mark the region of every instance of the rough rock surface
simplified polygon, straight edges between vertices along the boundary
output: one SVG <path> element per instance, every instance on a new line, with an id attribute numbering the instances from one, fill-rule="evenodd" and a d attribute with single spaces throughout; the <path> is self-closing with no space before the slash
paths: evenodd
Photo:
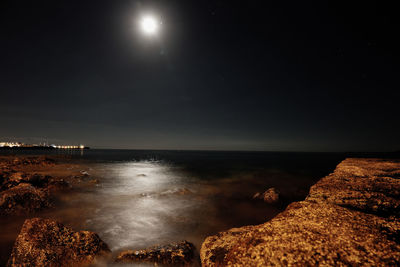
<path id="1" fill-rule="evenodd" d="M 19 214 L 19 215 L 24 214 L 43 209 L 43 208 L 51 206 L 50 205 L 49 199 L 47 191 L 36 188 L 30 184 L 26 183 L 20 183 L 20 184 L 7 190 L 0 192 L 0 215 Z"/>
<path id="2" fill-rule="evenodd" d="M 373 159 L 347 159 L 338 165 L 334 173 L 322 179 L 310 189 L 310 193 L 305 201 L 292 203 L 287 209 L 270 221 L 261 225 L 236 228 L 209 237 L 204 241 L 200 253 L 203 266 L 234 265 L 240 266 L 305 265 L 397 265 L 400 261 L 400 221 L 398 215 L 398 202 L 400 198 L 400 161 Z"/>
<path id="3" fill-rule="evenodd" d="M 280 194 L 278 190 L 274 188 L 270 188 L 267 190 L 262 194 L 258 192 L 253 196 L 253 199 L 261 199 L 265 202 L 269 204 L 273 204 L 278 202 L 279 200 Z"/>
<path id="4" fill-rule="evenodd" d="M 47 219 L 33 218 L 25 221 L 12 249 L 12 253 L 7 265 L 10 266 L 86 266 L 94 263 L 109 255 L 110 251 L 107 245 L 100 239 L 98 235 L 92 232 L 86 231 L 75 232 L 69 228 L 55 221 Z"/>
<path id="5" fill-rule="evenodd" d="M 382 216 L 400 216 L 400 161 L 377 159 L 345 159 L 336 169 L 333 173 L 321 179 L 318 183 L 311 187 L 307 200 L 324 201 L 350 208 Z"/>
<path id="6" fill-rule="evenodd" d="M 146 262 L 166 265 L 179 266 L 191 266 L 193 262 L 194 258 L 195 247 L 192 243 L 185 241 L 179 242 L 161 246 L 156 246 L 152 247 L 142 250 L 130 250 L 121 252 L 116 258 L 116 262 L 121 263 L 129 263 Z"/>
<path id="7" fill-rule="evenodd" d="M 0 216 L 9 215 L 22 215 L 31 213 L 51 206 L 55 193 L 65 189 L 71 187 L 70 183 L 64 179 L 65 177 L 47 175 L 46 172 L 56 169 L 56 165 L 55 160 L 45 157 L 32 156 L 28 157 L 22 156 L 0 156 Z"/>

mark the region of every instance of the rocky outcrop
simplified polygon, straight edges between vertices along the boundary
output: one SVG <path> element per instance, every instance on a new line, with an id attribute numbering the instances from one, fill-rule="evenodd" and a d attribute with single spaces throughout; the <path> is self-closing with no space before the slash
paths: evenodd
<path id="1" fill-rule="evenodd" d="M 1 160 L 0 165 L 0 170 L 4 167 L 9 168 L 14 168 L 20 166 L 32 166 L 36 165 L 45 166 L 55 165 L 56 161 L 53 159 L 46 156 L 2 156 L 0 159 Z"/>
<path id="2" fill-rule="evenodd" d="M 173 266 L 192 266 L 194 260 L 195 248 L 193 244 L 189 242 L 185 241 L 179 242 L 161 246 L 156 246 L 149 248 L 141 250 L 130 250 L 122 252 L 116 257 L 116 262 L 121 263 L 152 263 Z"/>
<path id="3" fill-rule="evenodd" d="M 6 190 L 16 186 L 22 183 L 27 183 L 33 185 L 31 186 L 40 187 L 45 187 L 49 182 L 54 180 L 51 176 L 45 175 L 24 173 L 22 172 L 14 172 L 16 173 L 12 173 L 8 176 L 4 175 L 5 179 L 5 180 L 2 184 L 1 188 L 2 190 Z"/>
<path id="4" fill-rule="evenodd" d="M 0 159 L 0 216 L 9 215 L 19 215 L 28 214 L 51 206 L 54 193 L 70 187 L 70 184 L 61 177 L 37 173 L 35 170 L 44 171 L 52 169 L 55 165 L 55 161 L 49 158 L 43 157 L 18 157 L 2 156 Z"/>
<path id="5" fill-rule="evenodd" d="M 400 216 L 400 161 L 395 161 L 379 159 L 347 159 L 340 164 L 333 173 L 321 179 L 318 183 L 311 187 L 307 200 L 323 201 L 349 208 L 386 217 L 389 216 Z"/>
<path id="6" fill-rule="evenodd" d="M 12 249 L 12 253 L 7 265 L 10 266 L 87 266 L 96 263 L 109 256 L 110 251 L 107 245 L 101 240 L 97 234 L 87 231 L 76 232 L 58 222 L 47 219 L 33 218 L 25 221 Z"/>
<path id="7" fill-rule="evenodd" d="M 232 229 L 207 238 L 202 245 L 200 254 L 202 263 L 205 266 L 234 265 L 239 266 L 301 265 L 397 265 L 400 260 L 400 221 L 398 215 L 398 211 L 400 195 L 400 161 L 369 159 L 347 159 L 338 165 L 334 173 L 322 179 L 310 189 L 310 193 L 305 201 L 292 203 L 281 213 L 273 219 L 265 224 Z"/>
<path id="8" fill-rule="evenodd" d="M 9 214 L 20 215 L 37 211 L 50 206 L 50 203 L 47 191 L 38 189 L 27 183 L 20 183 L 20 184 L 2 192 L 0 192 L 0 215 L 4 216 Z"/>

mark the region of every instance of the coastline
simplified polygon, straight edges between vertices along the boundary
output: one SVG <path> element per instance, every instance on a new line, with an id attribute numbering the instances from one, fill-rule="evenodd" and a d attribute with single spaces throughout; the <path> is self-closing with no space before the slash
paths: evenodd
<path id="1" fill-rule="evenodd" d="M 229 266 L 310 265 L 372 265 L 381 264 L 396 265 L 400 260 L 400 243 L 398 237 L 400 230 L 399 212 L 400 202 L 400 161 L 384 159 L 363 159 L 351 158 L 343 161 L 338 165 L 333 173 L 321 179 L 311 187 L 308 197 L 303 201 L 292 203 L 281 213 L 271 220 L 261 225 L 247 226 L 231 229 L 206 238 L 200 250 L 201 261 L 203 266 Z"/>
<path id="2" fill-rule="evenodd" d="M 88 175 L 88 170 L 87 166 L 73 162 L 68 156 L 64 155 L 60 156 L 12 155 L 0 155 L 0 219 L 3 228 L 0 245 L 1 249 L 0 258 L 0 265 L 5 264 L 9 257 L 17 234 L 26 218 L 57 210 L 60 201 L 80 189 L 91 187 L 94 185 L 92 177 Z"/>
<path id="3" fill-rule="evenodd" d="M 291 203 L 285 210 L 266 223 L 230 229 L 206 238 L 200 249 L 201 262 L 203 266 L 237 265 L 242 266 L 267 265 L 303 265 L 307 264 L 340 265 L 369 265 L 384 264 L 393 265 L 400 261 L 400 243 L 398 237 L 400 230 L 399 212 L 400 208 L 400 161 L 387 159 L 365 159 L 349 158 L 339 163 L 333 173 L 322 178 L 311 187 L 305 200 Z M 38 210 L 56 208 L 55 198 L 76 189 L 92 186 L 98 182 L 86 172 L 84 165 L 75 163 L 66 157 L 42 156 L 0 156 L 1 195 L 3 200 L 5 190 L 14 190 L 22 184 L 29 189 L 27 201 L 38 200 L 39 205 L 25 205 L 17 201 L 16 214 L 21 214 L 26 217 L 28 213 L 35 215 Z M 106 256 L 108 263 L 118 259 L 129 262 L 154 261 L 158 258 L 163 258 L 164 263 L 180 262 L 187 266 L 197 265 L 195 248 L 188 242 L 166 244 L 145 249 L 121 251 L 119 255 L 108 250 L 107 244 L 98 247 L 90 242 L 92 238 L 103 244 L 95 232 L 87 232 L 87 245 L 99 253 L 99 256 Z M 24 240 L 37 240 L 35 236 L 27 234 L 31 228 L 46 229 L 65 221 L 26 220 L 17 240 L 10 240 L 8 247 L 14 245 L 12 257 L 14 263 L 27 261 L 22 247 L 27 245 Z M 63 240 L 69 240 L 69 236 L 83 235 L 70 229 L 65 234 L 56 232 L 53 228 L 50 234 L 58 236 Z M 51 248 L 58 244 L 49 243 L 47 252 L 37 248 L 37 243 L 29 244 L 38 253 L 54 253 Z M 82 262 L 90 262 L 98 256 L 94 254 L 83 255 Z M 1 254 L 3 262 L 10 257 L 11 249 Z M 181 255 L 184 251 L 185 257 L 176 262 L 170 255 Z M 79 243 L 68 243 L 73 249 L 80 250 Z M 167 249 L 169 254 L 161 254 Z"/>

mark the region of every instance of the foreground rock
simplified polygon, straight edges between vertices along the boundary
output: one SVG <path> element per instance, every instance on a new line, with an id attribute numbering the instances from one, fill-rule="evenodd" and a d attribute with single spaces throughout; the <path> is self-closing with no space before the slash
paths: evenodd
<path id="1" fill-rule="evenodd" d="M 369 159 L 347 159 L 338 165 L 334 173 L 322 179 L 310 189 L 310 193 L 305 201 L 292 203 L 286 210 L 265 224 L 232 229 L 207 238 L 203 243 L 200 254 L 203 266 L 233 265 L 246 266 L 297 265 L 397 265 L 400 261 L 400 221 L 398 215 L 398 204 L 400 188 L 400 179 L 397 179 L 400 172 L 400 162 L 396 161 Z"/>
<path id="2" fill-rule="evenodd" d="M 381 216 L 400 216 L 400 161 L 396 161 L 373 159 L 345 159 L 336 169 L 333 173 L 321 179 L 318 183 L 311 187 L 307 200 L 324 201 L 353 209 L 375 214 Z"/>
<path id="3" fill-rule="evenodd" d="M 176 266 L 191 266 L 194 260 L 194 254 L 195 248 L 193 244 L 189 242 L 185 241 L 180 242 L 162 246 L 156 246 L 142 250 L 131 250 L 125 251 L 120 253 L 116 259 L 116 262 L 121 263 L 133 263 L 144 262 Z"/>
<path id="4" fill-rule="evenodd" d="M 107 245 L 100 239 L 98 235 L 92 232 L 86 231 L 75 232 L 69 228 L 55 221 L 47 219 L 33 218 L 25 221 L 12 249 L 12 253 L 7 265 L 10 266 L 85 266 L 94 264 L 109 256 L 110 251 Z"/>

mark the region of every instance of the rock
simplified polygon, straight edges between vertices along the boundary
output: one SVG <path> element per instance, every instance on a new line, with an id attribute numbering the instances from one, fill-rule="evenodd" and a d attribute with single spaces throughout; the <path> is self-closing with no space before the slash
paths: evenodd
<path id="1" fill-rule="evenodd" d="M 53 194 L 54 193 L 58 192 L 62 190 L 64 190 L 71 187 L 70 183 L 69 183 L 63 179 L 50 179 L 47 185 L 46 190 Z"/>
<path id="2" fill-rule="evenodd" d="M 261 199 L 265 202 L 269 204 L 274 204 L 278 202 L 279 200 L 280 194 L 278 190 L 274 188 L 270 188 L 262 194 L 258 192 L 253 195 L 253 199 Z"/>
<path id="3" fill-rule="evenodd" d="M 10 189 L 0 192 L 0 215 L 11 215 L 9 214 L 19 215 L 34 212 L 50 206 L 49 198 L 47 192 L 43 190 L 37 189 L 31 185 L 27 183 L 20 183 L 20 184 Z"/>
<path id="4" fill-rule="evenodd" d="M 88 177 L 89 175 L 90 174 L 86 171 L 82 170 L 80 172 L 84 177 Z"/>
<path id="5" fill-rule="evenodd" d="M 91 184 L 95 184 L 95 185 L 99 184 L 99 180 L 97 179 L 93 179 L 88 182 Z"/>
<path id="6" fill-rule="evenodd" d="M 232 229 L 207 238 L 201 247 L 201 257 L 203 266 L 233 265 L 242 266 L 286 266 L 290 265 L 305 266 L 323 265 L 327 266 L 342 265 L 396 265 L 400 260 L 400 246 L 395 238 L 400 232 L 400 223 L 357 211 L 352 211 L 342 207 L 328 203 L 319 203 L 307 201 L 293 203 L 283 212 L 269 222 L 261 225 Z"/>
<path id="7" fill-rule="evenodd" d="M 56 161 L 54 159 L 44 156 L 38 156 L 40 157 L 35 156 L 25 157 L 20 156 L 18 157 L 17 157 L 12 160 L 12 164 L 15 166 L 24 165 L 40 165 L 45 166 L 50 165 L 54 165 Z"/>
<path id="8" fill-rule="evenodd" d="M 103 242 L 96 233 L 85 231 L 76 232 L 58 222 L 48 219 L 35 218 L 25 220 L 20 233 L 16 240 L 9 260 L 6 266 L 86 266 L 94 264 L 109 256 L 110 251 L 106 243 Z"/>
<path id="9" fill-rule="evenodd" d="M 8 180 L 11 181 L 16 182 L 14 183 L 19 184 L 23 179 L 24 181 L 24 179 L 26 175 L 24 173 L 20 172 L 16 172 L 11 174 Z"/>
<path id="10" fill-rule="evenodd" d="M 45 176 L 37 174 L 29 174 L 21 172 L 16 172 L 11 174 L 4 180 L 7 180 L 3 183 L 2 188 L 4 190 L 9 189 L 16 186 L 21 183 L 27 183 L 31 184 L 36 187 L 42 187 L 47 184 L 48 180 L 49 180 L 50 176 Z"/>
<path id="11" fill-rule="evenodd" d="M 397 265 L 400 260 L 400 220 L 398 214 L 398 206 L 400 179 L 397 178 L 400 170 L 400 161 L 369 159 L 347 159 L 338 165 L 334 173 L 322 179 L 311 188 L 309 196 L 304 201 L 292 203 L 281 213 L 270 221 L 264 224 L 231 229 L 206 238 L 202 245 L 200 253 L 202 266 L 234 265 L 239 266 L 305 266 L 326 265 L 352 266 Z"/>
<path id="12" fill-rule="evenodd" d="M 342 206 L 382 216 L 400 215 L 400 182 L 399 178 L 400 170 L 400 161 L 372 159 L 347 159 L 339 164 L 335 171 L 331 174 L 318 181 L 315 185 L 311 187 L 309 195 L 306 199 L 317 201 L 325 201 Z"/>
<path id="13" fill-rule="evenodd" d="M 34 175 L 25 175 L 24 182 L 29 183 L 36 187 L 43 187 L 48 184 L 49 180 L 53 177 L 46 175 L 47 176 L 36 174 L 32 174 Z"/>
<path id="14" fill-rule="evenodd" d="M 268 190 L 264 192 L 263 197 L 264 202 L 271 204 L 276 203 L 279 201 L 279 191 L 274 188 L 269 188 Z"/>
<path id="15" fill-rule="evenodd" d="M 39 158 L 40 164 L 45 165 L 54 165 L 56 164 L 56 160 L 52 158 L 46 157 L 41 157 L 43 158 Z"/>
<path id="16" fill-rule="evenodd" d="M 50 206 L 51 202 L 57 198 L 56 192 L 72 187 L 68 182 L 60 177 L 54 177 L 47 175 L 39 174 L 34 172 L 44 173 L 48 172 L 53 168 L 49 165 L 54 165 L 55 161 L 50 158 L 33 156 L 29 157 L 20 156 L 16 157 L 4 156 L 0 158 L 0 216 L 5 215 L 21 215 L 34 212 Z M 30 166 L 32 165 L 44 165 L 42 166 Z"/>
<path id="17" fill-rule="evenodd" d="M 178 243 L 172 243 L 167 245 L 151 247 L 143 250 L 130 250 L 121 252 L 117 257 L 115 261 L 119 263 L 128 263 L 149 262 L 158 264 L 178 266 L 191 266 L 194 260 L 195 246 L 191 243 L 186 241 L 182 241 Z"/>
<path id="18" fill-rule="evenodd" d="M 21 182 L 23 178 L 24 177 L 20 176 L 20 173 L 8 173 L 6 176 L 4 173 L 3 180 L 4 180 L 2 184 L 1 189 L 2 191 L 5 190 L 9 189 L 16 186 L 21 183 Z"/>

